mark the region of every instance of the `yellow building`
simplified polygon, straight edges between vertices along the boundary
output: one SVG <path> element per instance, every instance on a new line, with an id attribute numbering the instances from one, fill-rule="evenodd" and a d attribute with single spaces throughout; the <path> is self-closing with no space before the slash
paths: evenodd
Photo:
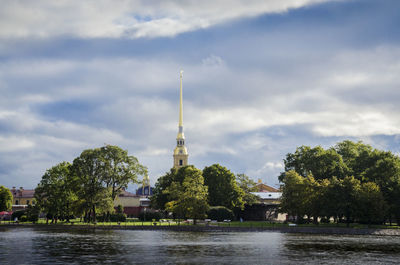
<path id="1" fill-rule="evenodd" d="M 14 186 L 10 191 L 11 191 L 13 197 L 12 206 L 13 211 L 17 210 L 24 209 L 29 205 L 31 205 L 35 204 L 34 192 L 36 192 L 32 189 L 23 189 L 23 187 L 18 188 L 17 190 Z"/>
<path id="2" fill-rule="evenodd" d="M 177 141 L 177 145 L 174 151 L 173 157 L 174 159 L 173 167 L 175 168 L 179 168 L 188 164 L 188 154 L 187 150 L 185 146 L 185 138 L 183 130 L 183 106 L 182 89 L 182 85 L 183 71 L 181 71 L 180 74 L 180 91 L 179 112 L 179 122 L 178 127 L 179 129 L 176 140 Z"/>
<path id="3" fill-rule="evenodd" d="M 114 207 L 116 207 L 119 205 L 120 205 L 125 208 L 126 207 L 139 207 L 140 205 L 140 200 L 141 196 L 135 194 L 127 191 L 123 191 L 115 198 L 114 203 Z"/>
<path id="4" fill-rule="evenodd" d="M 120 204 L 123 208 L 123 212 L 129 216 L 132 216 L 137 217 L 140 213 L 142 211 L 146 208 L 150 208 L 150 199 L 144 196 L 138 195 L 124 190 L 115 198 L 114 203 L 114 208 L 118 207 Z"/>

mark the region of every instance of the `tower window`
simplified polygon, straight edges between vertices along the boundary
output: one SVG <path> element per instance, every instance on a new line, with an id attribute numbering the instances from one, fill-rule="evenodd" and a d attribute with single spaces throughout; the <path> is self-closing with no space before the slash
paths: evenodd
<path id="1" fill-rule="evenodd" d="M 17 199 L 15 202 L 16 205 L 19 205 L 19 201 Z"/>
<path id="2" fill-rule="evenodd" d="M 183 164 L 183 160 L 179 160 L 179 165 L 182 166 Z"/>

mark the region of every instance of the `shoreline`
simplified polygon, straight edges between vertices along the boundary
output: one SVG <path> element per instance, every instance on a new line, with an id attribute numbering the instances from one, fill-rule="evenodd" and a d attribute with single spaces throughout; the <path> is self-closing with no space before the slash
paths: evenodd
<path id="1" fill-rule="evenodd" d="M 113 225 L 67 225 L 49 224 L 51 225 L 43 224 L 1 224 L 0 228 L 36 228 L 50 230 L 139 230 L 162 231 L 193 232 L 272 232 L 291 233 L 314 234 L 339 235 L 366 235 L 389 236 L 400 236 L 400 229 L 393 229 L 389 228 L 385 229 L 363 228 L 328 227 L 251 227 L 217 226 L 186 225 L 178 226 L 135 226 Z"/>

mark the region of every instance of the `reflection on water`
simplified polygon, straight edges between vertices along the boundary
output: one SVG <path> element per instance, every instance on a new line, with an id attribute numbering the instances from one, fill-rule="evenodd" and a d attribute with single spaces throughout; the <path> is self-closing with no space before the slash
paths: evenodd
<path id="1" fill-rule="evenodd" d="M 54 231 L 32 228 L 0 228 L 0 264 L 66 264 L 96 264 L 100 263 L 127 264 L 166 264 L 203 264 L 207 263 L 224 264 L 341 264 L 379 264 L 397 263 L 400 259 L 400 237 L 316 235 L 292 234 L 284 234 L 276 232 L 184 232 L 162 231 L 105 231 L 101 230 L 93 231 Z"/>

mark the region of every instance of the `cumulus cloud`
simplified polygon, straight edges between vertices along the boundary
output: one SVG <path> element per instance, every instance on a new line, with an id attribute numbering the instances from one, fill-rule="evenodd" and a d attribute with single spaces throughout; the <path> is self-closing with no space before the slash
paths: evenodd
<path id="1" fill-rule="evenodd" d="M 152 182 L 172 166 L 172 151 L 175 146 L 178 114 L 179 70 L 184 69 L 184 126 L 190 162 L 200 168 L 217 162 L 237 173 L 243 173 L 272 185 L 277 183 L 276 177 L 282 169 L 284 155 L 302 144 L 329 146 L 342 139 L 363 140 L 376 146 L 398 152 L 398 139 L 400 124 L 398 100 L 400 50 L 397 45 L 386 44 L 379 40 L 377 45 L 353 46 L 348 44 L 348 39 L 337 45 L 342 35 L 336 35 L 344 27 L 335 23 L 343 18 L 343 10 L 348 10 L 347 5 L 323 5 L 297 11 L 294 16 L 273 16 L 211 29 L 171 39 L 117 40 L 122 36 L 129 38 L 169 36 L 243 17 L 272 12 L 279 12 L 317 2 L 313 1 L 230 1 L 228 9 L 225 3 L 204 1 L 197 3 L 186 1 L 180 4 L 173 2 L 124 2 L 110 7 L 107 1 L 98 1 L 95 6 L 84 1 L 72 4 L 66 1 L 25 3 L 23 8 L 19 1 L 14 1 L 0 11 L 0 31 L 2 59 L 0 65 L 0 182 L 9 186 L 35 186 L 46 169 L 64 160 L 71 161 L 84 149 L 115 143 L 138 157 L 140 162 L 149 167 Z M 309 17 L 322 8 L 325 15 L 330 14 L 337 31 L 331 31 L 332 26 L 317 23 L 321 16 Z M 345 27 L 359 38 L 360 28 Z M 71 35 L 85 38 L 104 37 L 109 39 L 68 39 Z M 361 31 L 375 28 L 361 23 Z M 46 39 L 61 35 L 69 37 L 55 40 Z M 271 27 L 265 23 L 281 21 Z M 3 39 L 19 36 L 24 38 L 11 40 Z M 29 37 L 43 37 L 32 42 Z"/>
<path id="2" fill-rule="evenodd" d="M 247 173 L 271 181 L 283 169 L 280 160 L 300 142 L 297 135 L 288 142 L 275 140 L 295 134 L 284 128 L 292 128 L 298 134 L 299 128 L 315 137 L 356 137 L 365 138 L 377 135 L 400 135 L 400 110 L 396 100 L 391 100 L 400 82 L 397 72 L 400 53 L 398 48 L 388 46 L 369 49 L 352 53 L 340 52 L 334 54 L 322 63 L 317 60 L 297 71 L 285 72 L 283 77 L 274 73 L 233 67 L 215 54 L 190 63 L 160 59 L 118 58 L 97 58 L 93 60 L 81 60 L 47 59 L 3 62 L 0 66 L 2 73 L 0 90 L 3 96 L 0 112 L 2 158 L 11 154 L 18 160 L 17 153 L 23 150 L 26 163 L 18 173 L 22 175 L 37 170 L 35 184 L 43 171 L 48 167 L 64 160 L 70 161 L 84 149 L 109 144 L 117 144 L 128 150 L 149 167 L 153 180 L 170 167 L 177 129 L 179 70 L 182 64 L 185 70 L 184 85 L 184 121 L 191 161 L 200 167 L 219 161 L 221 153 L 226 157 L 220 163 L 230 163 L 233 169 L 247 168 Z M 366 102 L 358 99 L 367 93 L 375 100 Z M 35 71 L 27 73 L 19 69 L 18 65 Z M 356 79 L 350 82 L 346 80 L 353 71 Z M 365 57 L 374 62 L 374 65 L 364 63 Z M 42 83 L 43 78 L 53 81 Z M 375 82 L 364 82 L 365 78 Z M 244 89 L 243 84 L 251 84 Z M 83 106 L 75 104 L 82 101 Z M 8 89 L 12 85 L 16 90 Z M 74 78 L 66 78 L 73 74 Z M 385 104 L 380 103 L 385 98 Z"/>
<path id="3" fill-rule="evenodd" d="M 57 36 L 74 36 L 86 38 L 106 37 L 111 38 L 126 37 L 130 38 L 153 37 L 170 37 L 181 33 L 209 27 L 224 22 L 245 17 L 250 17 L 268 13 L 284 12 L 290 9 L 333 0 L 275 0 L 261 1 L 257 0 L 247 1 L 240 0 L 228 1 L 223 0 L 215 1 L 142 1 L 138 0 L 120 1 L 99 0 L 95 1 L 51 1 L 47 0 L 31 1 L 22 1 L 4 0 L 0 12 L 0 38 L 17 38 L 34 37 L 45 38 Z"/>

